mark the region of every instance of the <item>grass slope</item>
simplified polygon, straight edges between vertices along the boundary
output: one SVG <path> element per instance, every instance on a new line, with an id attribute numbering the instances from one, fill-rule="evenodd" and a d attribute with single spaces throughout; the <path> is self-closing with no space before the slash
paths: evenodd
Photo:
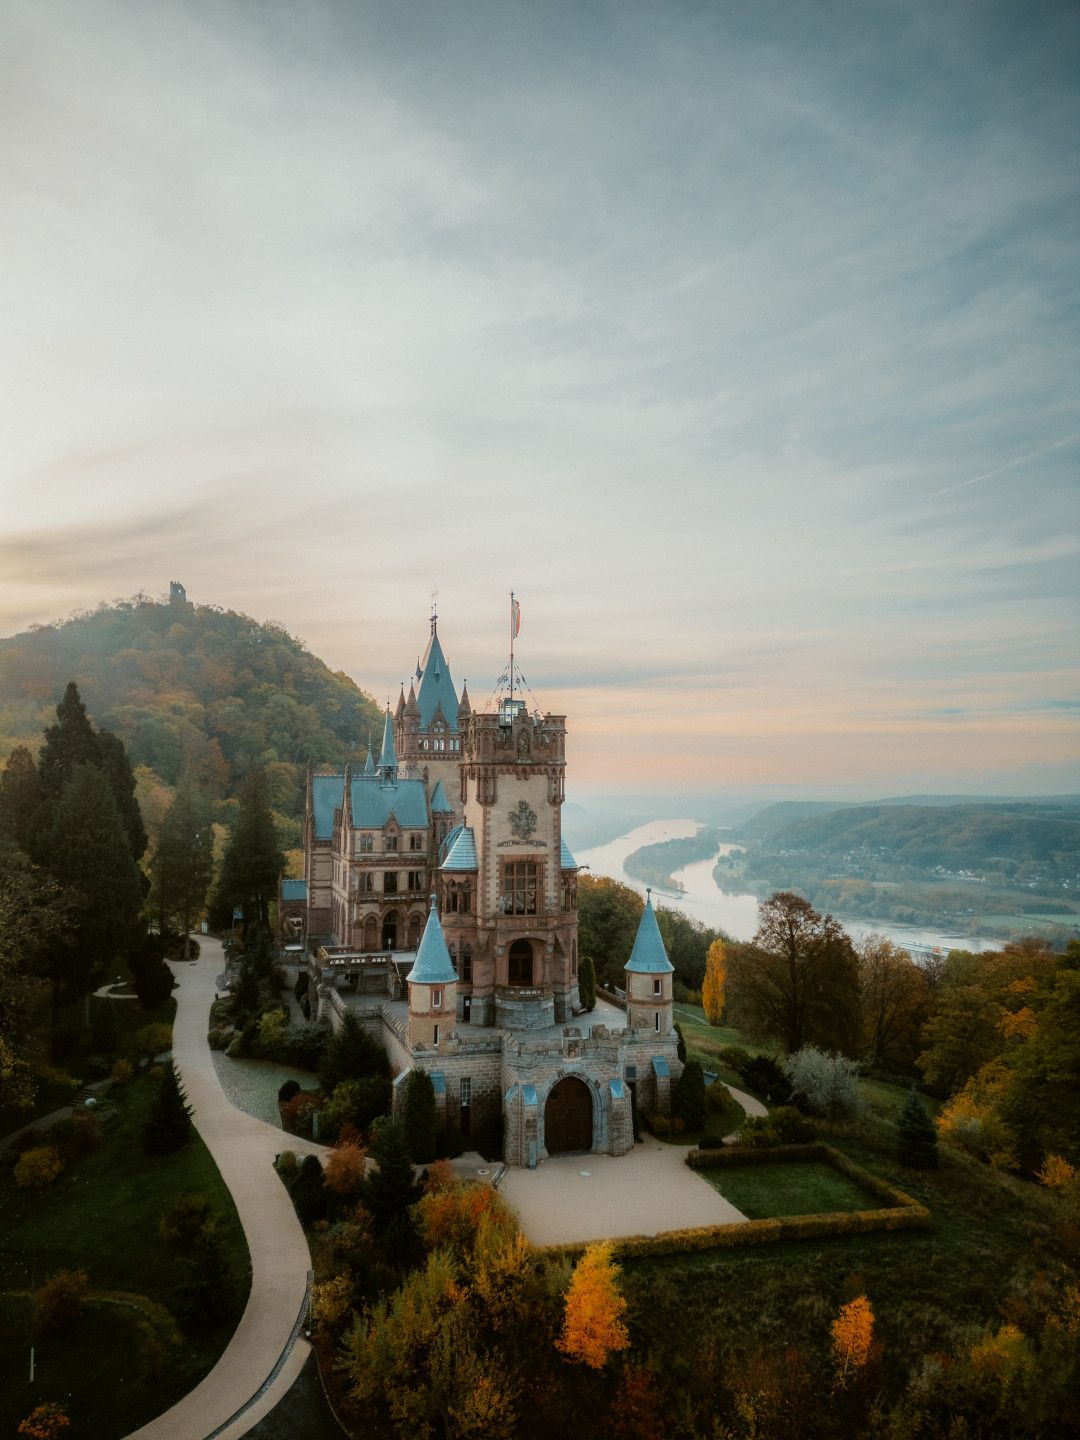
<path id="1" fill-rule="evenodd" d="M 106 1126 L 104 1142 L 95 1153 L 69 1167 L 53 1185 L 43 1190 L 19 1190 L 9 1171 L 0 1176 L 0 1340 L 6 1360 L 0 1384 L 0 1434 L 11 1434 L 33 1405 L 44 1399 L 67 1399 L 72 1417 L 71 1440 L 107 1440 L 127 1434 L 186 1394 L 214 1364 L 236 1326 L 246 1301 L 250 1278 L 246 1246 L 234 1205 L 208 1151 L 196 1135 L 174 1155 L 156 1158 L 144 1155 L 140 1136 L 153 1095 L 153 1081 L 143 1079 L 110 1092 L 117 1111 Z M 37 1354 L 39 1380 L 32 1392 L 27 1382 L 30 1338 L 28 1290 L 58 1268 L 85 1268 L 93 1291 L 137 1293 L 168 1307 L 177 1281 L 176 1264 L 157 1236 L 160 1216 L 176 1198 L 198 1192 L 210 1198 L 232 1274 L 227 1314 L 216 1324 L 192 1324 L 180 1348 L 167 1355 L 164 1373 L 152 1374 L 138 1310 L 106 1301 L 90 1305 L 85 1320 L 71 1331 L 40 1338 Z"/>

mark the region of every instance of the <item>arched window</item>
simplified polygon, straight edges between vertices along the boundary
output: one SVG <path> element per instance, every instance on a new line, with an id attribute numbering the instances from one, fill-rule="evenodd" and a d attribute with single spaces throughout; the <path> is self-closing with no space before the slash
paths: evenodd
<path id="1" fill-rule="evenodd" d="M 518 939 L 511 944 L 508 957 L 508 983 L 512 986 L 533 986 L 533 953 L 530 941 L 523 939 Z"/>

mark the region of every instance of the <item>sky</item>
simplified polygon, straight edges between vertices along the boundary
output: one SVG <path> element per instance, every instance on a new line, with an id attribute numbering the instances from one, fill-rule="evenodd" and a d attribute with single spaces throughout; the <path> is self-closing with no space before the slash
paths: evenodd
<path id="1" fill-rule="evenodd" d="M 0 0 L 0 635 L 182 579 L 191 599 L 278 621 L 382 701 L 409 674 L 425 642 L 433 588 L 453 676 L 482 703 L 506 660 L 508 591 L 523 604 L 517 660 L 542 707 L 567 715 L 570 790 L 709 790 L 765 786 L 885 795 L 928 790 L 1045 794 L 1080 789 L 1080 158 L 1080 6 L 986 0 L 709 0 L 370 2 L 363 0 Z"/>

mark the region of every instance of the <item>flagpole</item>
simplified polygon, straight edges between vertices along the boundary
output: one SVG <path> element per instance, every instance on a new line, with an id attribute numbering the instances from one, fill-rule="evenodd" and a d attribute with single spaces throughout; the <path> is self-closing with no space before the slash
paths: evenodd
<path id="1" fill-rule="evenodd" d="M 513 698 L 514 674 L 514 631 L 515 627 L 514 602 L 514 592 L 510 591 L 510 598 L 511 602 L 510 609 L 510 672 L 509 676 L 510 686 L 511 715 L 514 713 L 512 704 Z"/>

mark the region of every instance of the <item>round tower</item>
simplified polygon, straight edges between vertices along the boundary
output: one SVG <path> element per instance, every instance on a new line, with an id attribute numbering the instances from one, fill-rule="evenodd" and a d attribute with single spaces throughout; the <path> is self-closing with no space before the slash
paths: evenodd
<path id="1" fill-rule="evenodd" d="M 657 1035 L 669 1035 L 673 1029 L 673 967 L 668 957 L 651 902 L 651 889 L 647 889 L 647 899 L 630 957 L 625 966 L 627 1009 L 627 1027 L 632 1031 L 647 1030 Z"/>
<path id="2" fill-rule="evenodd" d="M 457 1003 L 457 974 L 450 957 L 436 907 L 436 897 L 432 894 L 428 918 L 413 966 L 406 978 L 408 989 L 408 1036 L 411 1047 L 444 1053 L 453 1034 Z"/>

